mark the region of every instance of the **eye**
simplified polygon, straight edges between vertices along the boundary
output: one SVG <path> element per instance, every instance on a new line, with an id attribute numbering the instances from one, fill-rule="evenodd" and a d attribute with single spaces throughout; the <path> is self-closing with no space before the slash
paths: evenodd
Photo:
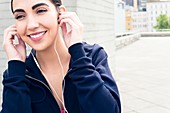
<path id="1" fill-rule="evenodd" d="M 16 15 L 15 18 L 15 19 L 20 20 L 24 18 L 26 16 L 22 14 L 18 14 L 20 15 Z"/>
<path id="2" fill-rule="evenodd" d="M 39 8 L 41 9 L 37 9 L 36 13 L 38 14 L 42 14 L 48 11 L 45 9 Z"/>

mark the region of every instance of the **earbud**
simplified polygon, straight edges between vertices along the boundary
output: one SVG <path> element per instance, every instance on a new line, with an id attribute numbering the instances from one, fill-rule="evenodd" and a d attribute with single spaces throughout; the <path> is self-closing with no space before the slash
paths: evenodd
<path id="1" fill-rule="evenodd" d="M 58 16 L 57 21 L 59 19 L 59 15 L 62 13 L 59 11 L 58 12 Z"/>

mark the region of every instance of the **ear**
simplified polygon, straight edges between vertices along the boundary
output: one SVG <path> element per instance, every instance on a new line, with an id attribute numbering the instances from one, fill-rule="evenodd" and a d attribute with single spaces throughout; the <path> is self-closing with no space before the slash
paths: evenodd
<path id="1" fill-rule="evenodd" d="M 59 12 L 66 12 L 66 7 L 62 5 L 59 7 Z"/>

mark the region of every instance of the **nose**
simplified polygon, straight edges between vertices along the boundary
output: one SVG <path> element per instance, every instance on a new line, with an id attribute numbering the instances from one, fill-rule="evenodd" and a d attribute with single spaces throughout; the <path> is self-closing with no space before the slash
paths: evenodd
<path id="1" fill-rule="evenodd" d="M 34 16 L 28 16 L 27 29 L 30 30 L 34 30 L 39 27 L 39 24 L 37 20 Z"/>

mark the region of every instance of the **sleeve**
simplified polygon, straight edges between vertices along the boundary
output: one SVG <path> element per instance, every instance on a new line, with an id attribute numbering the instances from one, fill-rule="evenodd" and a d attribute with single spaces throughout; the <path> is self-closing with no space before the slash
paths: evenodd
<path id="1" fill-rule="evenodd" d="M 121 113 L 121 107 L 119 95 L 117 86 L 113 78 L 112 79 L 112 75 L 108 66 L 107 57 L 106 53 L 103 49 L 99 49 L 95 54 L 93 58 L 95 60 L 93 64 L 92 62 L 92 58 L 86 56 L 85 52 L 83 48 L 83 44 L 82 43 L 78 43 L 73 45 L 69 48 L 69 52 L 73 61 L 72 60 L 71 68 L 72 68 L 70 72 L 69 71 L 69 76 L 73 82 L 77 89 L 77 94 L 80 106 L 81 112 L 82 113 Z"/>
<path id="2" fill-rule="evenodd" d="M 13 60 L 8 62 L 8 69 L 4 72 L 3 77 L 3 98 L 2 109 L 0 113 L 32 113 L 31 106 L 31 100 L 29 94 L 29 82 L 26 78 L 25 75 L 25 71 L 26 67 L 24 62 Z"/>

